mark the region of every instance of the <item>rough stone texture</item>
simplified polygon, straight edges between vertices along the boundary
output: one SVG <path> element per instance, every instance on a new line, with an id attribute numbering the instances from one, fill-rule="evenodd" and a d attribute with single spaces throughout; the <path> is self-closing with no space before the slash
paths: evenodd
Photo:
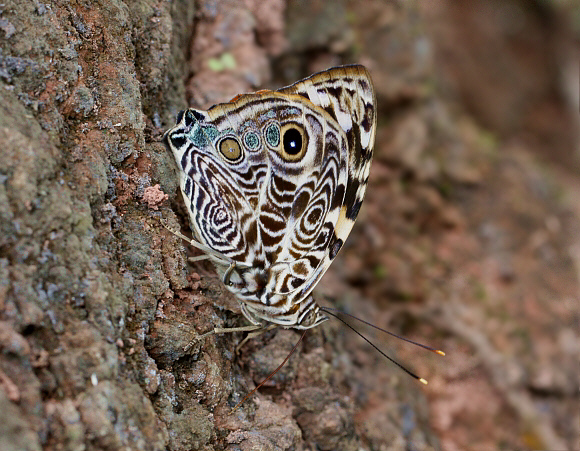
<path id="1" fill-rule="evenodd" d="M 577 51 L 579 20 L 578 2 L 565 0 L 555 9 L 552 2 L 516 0 L 470 0 L 459 2 L 445 0 L 426 5 L 428 23 L 434 37 L 434 47 L 443 87 L 481 123 L 506 141 L 515 137 L 528 148 L 543 155 L 546 159 L 580 170 L 580 146 L 578 140 L 580 132 L 580 121 L 577 114 L 569 114 L 579 109 L 580 94 L 578 84 Z M 574 43 L 574 25 L 577 29 Z M 477 15 L 465 12 L 478 11 Z M 491 64 L 482 64 L 483 60 Z"/>
<path id="2" fill-rule="evenodd" d="M 133 1 L 105 0 L 90 2 L 56 0 L 50 3 L 10 1 L 0 5 L 0 450 L 298 450 L 571 449 L 578 441 L 577 385 L 580 241 L 577 173 L 547 166 L 534 159 L 527 142 L 507 139 L 539 122 L 542 126 L 533 150 L 548 151 L 541 143 L 564 143 L 554 157 L 566 166 L 575 158 L 565 144 L 580 141 L 576 133 L 560 137 L 561 126 L 532 115 L 542 102 L 521 105 L 518 99 L 554 93 L 558 71 L 539 72 L 516 59 L 511 70 L 526 82 L 486 86 L 486 97 L 473 96 L 464 109 L 448 106 L 484 82 L 468 76 L 479 61 L 483 68 L 496 62 L 478 48 L 476 38 L 462 42 L 473 57 L 467 66 L 441 59 L 451 36 L 463 36 L 452 1 L 431 8 L 420 2 L 342 0 L 335 2 L 284 0 Z M 211 336 L 188 347 L 192 338 L 217 326 L 244 325 L 240 310 L 207 263 L 186 264 L 190 250 L 158 223 L 163 217 L 172 228 L 187 227 L 172 159 L 158 139 L 184 106 L 206 107 L 245 91 L 289 83 L 316 70 L 356 60 L 369 66 L 377 87 L 381 117 L 368 197 L 351 238 L 318 289 L 322 302 L 448 352 L 447 360 L 389 340 L 390 352 L 431 383 L 424 389 L 334 320 L 309 332 L 286 366 L 235 412 L 231 409 L 282 361 L 300 335 L 294 331 L 271 331 L 253 339 L 235 353 L 243 334 Z M 569 2 L 537 2 L 555 22 L 543 22 L 537 6 L 529 11 L 515 0 L 506 9 L 490 9 L 496 16 L 524 9 L 526 42 L 557 24 L 562 31 L 542 49 L 578 47 L 580 29 L 567 25 L 565 12 L 579 11 Z M 560 116 L 574 124 L 566 107 L 566 83 L 561 95 L 548 98 Z M 375 331 L 362 331 L 385 349 L 385 339 Z M 511 119 L 493 132 L 497 112 Z M 497 57 L 497 62 L 526 49 L 525 44 Z M 462 111 L 468 111 L 493 130 L 486 131 Z M 565 57 L 553 62 L 565 73 Z"/>

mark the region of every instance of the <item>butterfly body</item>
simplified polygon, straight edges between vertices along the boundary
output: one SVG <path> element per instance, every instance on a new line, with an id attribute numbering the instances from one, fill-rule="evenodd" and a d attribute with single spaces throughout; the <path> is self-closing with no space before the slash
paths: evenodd
<path id="1" fill-rule="evenodd" d="M 208 248 L 207 252 L 228 287 L 236 296 L 247 319 L 255 325 L 271 323 L 301 329 L 313 327 L 326 319 L 313 299 L 311 292 L 340 250 L 354 223 L 364 196 L 372 155 L 376 123 L 375 97 L 369 74 L 363 66 L 346 66 L 327 70 L 277 91 L 264 91 L 238 96 L 230 102 L 216 105 L 205 111 L 189 109 L 179 114 L 176 126 L 166 132 L 164 140 L 173 153 L 180 170 L 180 184 L 195 238 Z"/>

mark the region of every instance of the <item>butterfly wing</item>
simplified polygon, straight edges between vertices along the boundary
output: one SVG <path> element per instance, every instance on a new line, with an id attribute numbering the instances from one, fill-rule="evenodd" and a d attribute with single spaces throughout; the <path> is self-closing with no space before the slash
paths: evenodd
<path id="1" fill-rule="evenodd" d="M 374 94 L 369 74 L 362 66 L 346 66 L 319 73 L 278 91 L 264 91 L 239 96 L 228 103 L 216 105 L 207 111 L 189 109 L 178 117 L 177 125 L 166 133 L 164 138 L 181 168 L 181 187 L 196 237 L 214 251 L 213 259 L 222 275 L 230 260 L 251 268 L 235 274 L 229 288 L 236 293 L 249 320 L 255 317 L 295 327 L 315 305 L 309 294 L 337 254 L 351 229 L 363 199 L 372 155 L 376 119 Z"/>
<path id="2" fill-rule="evenodd" d="M 180 185 L 190 218 L 190 222 L 195 238 L 215 252 L 208 253 L 222 274 L 230 263 L 234 261 L 250 266 L 264 260 L 264 255 L 255 214 L 261 189 L 269 171 L 268 165 L 258 148 L 246 153 L 242 153 L 237 133 L 228 116 L 214 110 L 212 115 L 209 111 L 189 109 L 178 115 L 176 126 L 166 132 L 164 139 L 167 146 L 171 149 L 180 168 Z"/>
<path id="3" fill-rule="evenodd" d="M 376 125 L 376 100 L 370 76 L 364 66 L 355 65 L 335 68 L 314 75 L 278 91 L 290 96 L 299 95 L 326 113 L 325 128 L 321 134 L 319 146 L 334 148 L 339 147 L 341 156 L 337 173 L 332 172 L 331 167 L 324 159 L 319 175 L 314 167 L 308 170 L 318 175 L 318 183 L 315 192 L 305 209 L 300 221 L 296 221 L 286 240 L 287 246 L 282 255 L 282 260 L 293 261 L 289 257 L 299 255 L 302 250 L 307 249 L 285 269 L 290 277 L 278 274 L 275 292 L 289 294 L 294 302 L 299 302 L 309 294 L 337 255 L 353 226 L 364 198 L 372 159 Z M 307 230 L 315 226 L 314 222 L 321 226 L 308 248 L 301 239 Z M 322 214 L 309 216 L 323 203 Z M 331 188 L 331 193 L 326 195 L 326 188 Z"/>

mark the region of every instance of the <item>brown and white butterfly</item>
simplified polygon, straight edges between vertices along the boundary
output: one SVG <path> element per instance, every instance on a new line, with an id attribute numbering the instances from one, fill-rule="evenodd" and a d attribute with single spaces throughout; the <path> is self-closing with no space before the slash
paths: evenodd
<path id="1" fill-rule="evenodd" d="M 282 89 L 240 95 L 228 103 L 215 105 L 206 111 L 190 109 L 179 113 L 176 125 L 165 133 L 164 141 L 173 153 L 180 170 L 180 184 L 195 238 L 191 243 L 204 251 L 215 265 L 227 288 L 236 295 L 244 315 L 253 325 L 246 330 L 263 328 L 272 324 L 299 329 L 311 328 L 328 319 L 313 299 L 312 291 L 339 252 L 352 228 L 364 198 L 372 158 L 376 127 L 376 100 L 370 76 L 364 66 L 352 65 L 325 70 Z"/>

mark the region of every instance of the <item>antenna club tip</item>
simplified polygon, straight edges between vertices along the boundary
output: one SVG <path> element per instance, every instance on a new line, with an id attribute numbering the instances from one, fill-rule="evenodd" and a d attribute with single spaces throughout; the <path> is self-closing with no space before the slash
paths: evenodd
<path id="1" fill-rule="evenodd" d="M 444 352 L 440 350 L 439 350 L 434 351 L 439 355 L 444 356 L 446 355 L 445 352 Z"/>
<path id="2" fill-rule="evenodd" d="M 428 381 L 423 378 L 419 378 L 419 381 L 425 385 L 429 384 L 428 383 Z"/>

